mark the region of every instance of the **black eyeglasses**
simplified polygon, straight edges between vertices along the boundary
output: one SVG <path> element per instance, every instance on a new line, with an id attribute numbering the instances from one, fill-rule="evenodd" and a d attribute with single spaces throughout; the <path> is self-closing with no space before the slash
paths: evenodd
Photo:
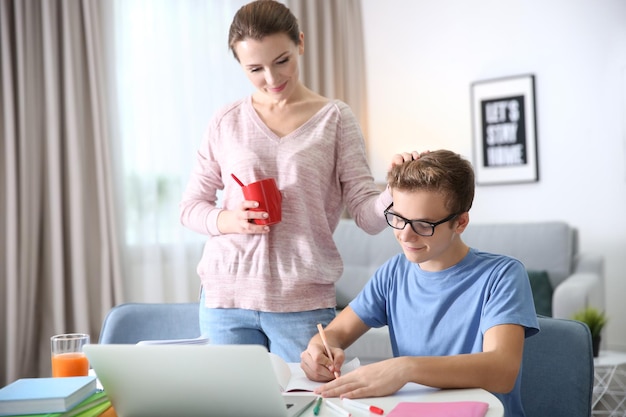
<path id="1" fill-rule="evenodd" d="M 452 214 L 442 220 L 433 223 L 422 220 L 410 220 L 403 217 L 390 211 L 394 203 L 391 203 L 384 212 L 388 225 L 394 229 L 403 230 L 408 223 L 415 233 L 421 236 L 429 237 L 433 235 L 436 227 L 437 226 L 452 220 L 457 217 L 459 213 Z"/>

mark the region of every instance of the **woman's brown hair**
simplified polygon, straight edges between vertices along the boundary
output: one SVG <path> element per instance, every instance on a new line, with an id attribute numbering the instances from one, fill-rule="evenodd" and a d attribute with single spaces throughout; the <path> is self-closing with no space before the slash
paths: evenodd
<path id="1" fill-rule="evenodd" d="M 285 5 L 275 0 L 256 0 L 241 7 L 236 13 L 230 26 L 228 44 L 235 58 L 239 60 L 235 51 L 235 45 L 239 42 L 249 38 L 256 40 L 260 40 L 269 35 L 280 33 L 285 33 L 298 46 L 300 39 L 300 32 L 297 19 Z"/>

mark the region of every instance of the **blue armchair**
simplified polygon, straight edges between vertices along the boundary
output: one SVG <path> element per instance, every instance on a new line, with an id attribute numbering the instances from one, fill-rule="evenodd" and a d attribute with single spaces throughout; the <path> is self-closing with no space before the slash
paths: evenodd
<path id="1" fill-rule="evenodd" d="M 594 376 L 594 368 L 591 337 L 590 331 L 586 325 L 577 321 L 544 317 L 539 316 L 540 332 L 525 340 L 522 374 L 522 401 L 527 417 L 589 417 L 591 413 L 591 406 Z"/>
<path id="2" fill-rule="evenodd" d="M 143 340 L 182 339 L 187 339 L 199 337 L 200 333 L 198 313 L 198 303 L 126 303 L 113 307 L 106 316 L 100 332 L 99 343 L 104 344 L 133 344 Z"/>

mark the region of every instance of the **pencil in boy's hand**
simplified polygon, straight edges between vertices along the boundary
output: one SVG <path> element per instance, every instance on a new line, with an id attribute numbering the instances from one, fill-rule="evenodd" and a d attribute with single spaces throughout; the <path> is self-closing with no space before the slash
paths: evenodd
<path id="1" fill-rule="evenodd" d="M 334 367 L 334 361 L 329 345 L 328 345 L 324 330 L 321 324 L 319 323 L 318 322 L 317 326 L 319 333 L 326 351 L 327 355 L 332 362 Z M 335 371 L 334 370 L 334 374 L 335 378 L 339 378 L 339 372 Z"/>

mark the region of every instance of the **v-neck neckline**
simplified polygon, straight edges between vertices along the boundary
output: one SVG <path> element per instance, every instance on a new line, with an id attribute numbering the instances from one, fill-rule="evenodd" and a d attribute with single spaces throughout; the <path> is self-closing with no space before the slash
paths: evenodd
<path id="1" fill-rule="evenodd" d="M 335 100 L 330 100 L 325 104 L 307 120 L 298 127 L 284 136 L 280 136 L 273 131 L 262 119 L 252 104 L 252 96 L 249 96 L 247 100 L 247 106 L 254 120 L 264 133 L 271 139 L 277 142 L 280 142 L 295 137 L 303 130 L 311 124 L 315 122 L 322 117 L 323 114 L 334 104 Z"/>

